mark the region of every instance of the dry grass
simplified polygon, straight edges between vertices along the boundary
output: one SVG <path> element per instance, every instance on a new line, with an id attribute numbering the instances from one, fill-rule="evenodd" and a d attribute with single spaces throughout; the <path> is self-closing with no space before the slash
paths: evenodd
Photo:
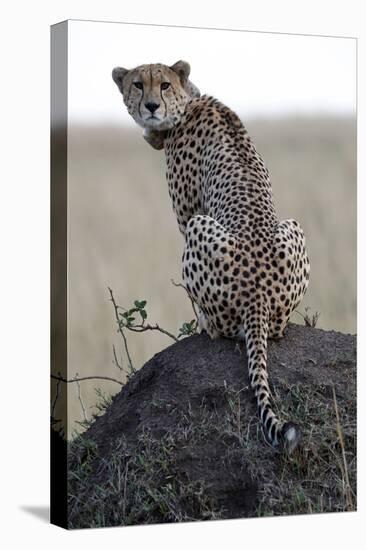
<path id="1" fill-rule="evenodd" d="M 277 454 L 263 443 L 257 418 L 251 416 L 251 405 L 241 399 L 240 393 L 228 387 L 213 387 L 210 398 L 203 400 L 199 408 L 182 410 L 180 420 L 175 428 L 156 440 L 148 430 L 141 433 L 134 445 L 128 445 L 124 438 L 117 440 L 108 454 L 100 458 L 96 445 L 81 435 L 70 444 L 69 465 L 69 509 L 70 527 L 92 527 L 217 519 L 348 511 L 356 510 L 356 421 L 355 388 L 351 379 L 349 395 L 341 397 L 342 405 L 338 410 L 335 390 L 325 386 L 279 386 L 277 400 L 281 405 L 281 415 L 301 424 L 303 431 L 303 444 L 293 455 Z M 259 488 L 255 501 L 246 514 L 243 504 L 243 478 L 249 474 Z M 220 476 L 227 476 L 227 470 L 233 478 L 234 499 L 220 500 Z M 202 482 L 196 472 L 202 458 L 202 468 L 212 471 L 212 483 Z M 160 402 L 154 405 L 165 411 L 173 404 Z M 215 395 L 219 398 L 220 408 L 216 409 Z M 227 502 L 232 502 L 233 508 L 227 508 Z M 185 474 L 187 467 L 190 475 Z"/>
<path id="2" fill-rule="evenodd" d="M 258 510 L 258 515 L 274 515 L 347 511 L 354 511 L 356 506 L 356 394 L 349 394 L 343 404 L 342 418 L 337 417 L 334 407 L 329 404 L 329 387 L 316 388 L 303 386 L 288 388 L 288 400 L 281 411 L 283 416 L 288 415 L 303 428 L 303 441 L 301 446 L 292 457 L 282 456 L 280 462 L 278 471 L 270 482 L 263 471 L 263 475 L 266 480 Z M 348 461 L 348 481 L 343 465 L 343 459 Z M 344 434 L 343 446 L 339 437 L 340 428 Z"/>
<path id="3" fill-rule="evenodd" d="M 175 334 L 183 322 L 191 319 L 191 306 L 185 294 L 171 285 L 171 279 L 180 280 L 180 259 L 183 245 L 171 207 L 165 181 L 164 155 L 150 148 L 143 140 L 138 129 L 128 131 L 121 128 L 71 128 L 69 138 L 69 375 L 114 375 L 112 346 L 118 342 L 107 286 L 113 287 L 118 304 L 129 306 L 134 299 L 147 300 L 151 319 Z M 351 332 L 356 331 L 356 174 L 355 121 L 346 119 L 293 119 L 289 120 L 247 121 L 247 127 L 271 172 L 276 203 L 281 217 L 296 217 L 305 229 L 312 268 L 310 288 L 300 310 L 307 306 L 321 315 L 317 326 Z M 162 334 L 130 335 L 130 349 L 136 365 L 140 365 L 171 341 Z M 76 386 L 69 391 L 69 435 L 82 415 Z M 95 381 L 82 383 L 81 391 L 88 415 L 93 404 Z M 118 388 L 111 383 L 104 383 L 103 390 L 114 393 Z M 297 315 L 293 320 L 301 322 Z"/>

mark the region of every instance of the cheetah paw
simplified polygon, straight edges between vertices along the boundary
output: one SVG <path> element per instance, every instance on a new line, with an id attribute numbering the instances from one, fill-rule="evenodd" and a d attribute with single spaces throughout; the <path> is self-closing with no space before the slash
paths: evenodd
<path id="1" fill-rule="evenodd" d="M 286 422 L 282 428 L 282 435 L 283 445 L 288 454 L 291 455 L 298 446 L 302 438 L 301 432 L 298 426 L 291 422 Z"/>

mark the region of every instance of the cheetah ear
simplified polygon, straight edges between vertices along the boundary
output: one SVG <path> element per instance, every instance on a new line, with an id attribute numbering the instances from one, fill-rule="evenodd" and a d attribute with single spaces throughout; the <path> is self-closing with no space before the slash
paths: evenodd
<path id="1" fill-rule="evenodd" d="M 191 98 L 197 98 L 201 96 L 200 90 L 189 80 L 188 80 L 186 84 L 185 88 L 188 94 Z"/>
<path id="2" fill-rule="evenodd" d="M 112 77 L 114 81 L 118 87 L 121 93 L 123 93 L 123 80 L 128 71 L 127 69 L 120 67 L 115 67 L 112 72 Z"/>
<path id="3" fill-rule="evenodd" d="M 170 67 L 170 69 L 177 73 L 180 79 L 182 84 L 185 84 L 189 76 L 190 72 L 190 66 L 187 62 L 180 60 Z"/>

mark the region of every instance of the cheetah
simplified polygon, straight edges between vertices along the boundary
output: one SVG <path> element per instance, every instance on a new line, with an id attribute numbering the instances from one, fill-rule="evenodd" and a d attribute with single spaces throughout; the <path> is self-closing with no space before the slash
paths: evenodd
<path id="1" fill-rule="evenodd" d="M 292 219 L 280 221 L 276 213 L 268 171 L 239 117 L 214 97 L 200 94 L 198 90 L 189 80 L 190 66 L 183 60 L 170 67 L 162 64 L 143 65 L 131 70 L 115 68 L 112 74 L 130 114 L 138 124 L 144 128 L 145 138 L 153 147 L 165 150 L 167 170 L 166 174 L 170 198 L 184 242 L 182 273 L 184 283 L 191 298 L 198 305 L 200 330 L 205 330 L 212 339 L 220 336 L 244 340 L 246 345 L 250 384 L 256 399 L 258 414 L 265 440 L 275 448 L 284 448 L 289 454 L 297 447 L 301 439 L 301 430 L 293 422 L 283 422 L 275 413 L 268 381 L 267 362 L 267 339 L 282 337 L 291 314 L 301 301 L 308 287 L 310 266 L 306 250 L 304 233 L 298 222 Z"/>

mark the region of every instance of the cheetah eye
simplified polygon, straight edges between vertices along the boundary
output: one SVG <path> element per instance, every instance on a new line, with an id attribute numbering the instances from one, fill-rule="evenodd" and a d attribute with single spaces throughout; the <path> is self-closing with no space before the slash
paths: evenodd
<path id="1" fill-rule="evenodd" d="M 161 85 L 161 89 L 164 90 L 168 89 L 170 87 L 170 83 L 168 82 L 163 82 Z"/>
<path id="2" fill-rule="evenodd" d="M 134 85 L 137 89 L 142 90 L 143 88 L 143 84 L 141 82 L 137 81 L 132 83 L 134 84 Z"/>

